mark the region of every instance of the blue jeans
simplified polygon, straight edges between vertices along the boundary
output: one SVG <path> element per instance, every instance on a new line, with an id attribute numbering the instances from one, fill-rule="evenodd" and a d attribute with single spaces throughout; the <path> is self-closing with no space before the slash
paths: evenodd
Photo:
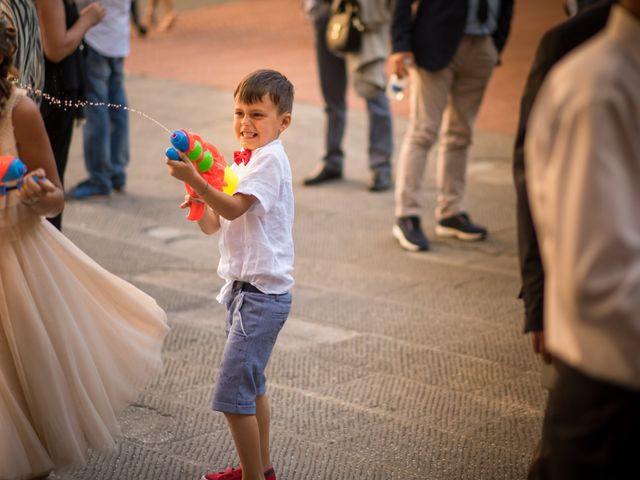
<path id="1" fill-rule="evenodd" d="M 85 164 L 90 182 L 101 188 L 108 190 L 125 186 L 126 180 L 125 169 L 129 162 L 129 134 L 128 111 L 122 108 L 89 105 L 85 109 L 86 123 L 83 131 Z M 124 58 L 112 58 L 103 56 L 87 45 L 86 63 L 88 84 L 87 99 L 90 103 L 97 103 L 127 106 L 127 99 L 124 87 Z"/>

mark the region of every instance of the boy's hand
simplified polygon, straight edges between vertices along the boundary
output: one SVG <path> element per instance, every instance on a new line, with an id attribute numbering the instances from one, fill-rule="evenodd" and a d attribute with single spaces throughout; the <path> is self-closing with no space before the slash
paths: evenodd
<path id="1" fill-rule="evenodd" d="M 187 193 L 186 195 L 185 193 L 184 201 L 180 204 L 180 208 L 182 209 L 189 208 L 192 202 L 199 203 L 204 203 L 202 199 L 193 197 Z"/>
<path id="2" fill-rule="evenodd" d="M 183 152 L 177 152 L 182 160 L 172 160 L 167 157 L 164 159 L 170 175 L 177 179 L 189 184 L 200 176 L 196 170 L 193 164 Z"/>

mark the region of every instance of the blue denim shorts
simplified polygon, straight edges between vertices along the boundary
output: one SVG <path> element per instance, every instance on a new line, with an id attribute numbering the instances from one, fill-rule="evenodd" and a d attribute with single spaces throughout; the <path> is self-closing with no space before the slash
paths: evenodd
<path id="1" fill-rule="evenodd" d="M 291 292 L 275 295 L 234 290 L 227 304 L 226 326 L 227 338 L 213 396 L 213 410 L 229 413 L 255 415 L 256 411 L 256 397 L 266 394 L 266 378 L 264 372 L 279 333 L 289 315 L 291 307 Z"/>

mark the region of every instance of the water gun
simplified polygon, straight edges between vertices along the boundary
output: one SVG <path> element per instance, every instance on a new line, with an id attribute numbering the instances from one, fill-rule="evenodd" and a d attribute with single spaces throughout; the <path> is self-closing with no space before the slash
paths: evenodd
<path id="1" fill-rule="evenodd" d="M 19 158 L 8 155 L 0 156 L 0 196 L 6 195 L 8 191 L 19 188 L 22 184 L 23 179 L 27 172 L 27 167 Z"/>
<path id="2" fill-rule="evenodd" d="M 210 186 L 229 195 L 234 194 L 238 181 L 236 173 L 227 166 L 223 157 L 215 146 L 202 140 L 199 135 L 181 129 L 173 132 L 170 137 L 171 146 L 166 150 L 165 154 L 169 159 L 179 161 L 178 151 L 184 153 L 195 166 L 200 175 L 207 181 Z M 193 221 L 199 220 L 204 214 L 205 204 L 198 202 L 192 202 L 186 219 Z M 186 190 L 193 198 L 201 198 L 189 185 L 185 183 Z"/>

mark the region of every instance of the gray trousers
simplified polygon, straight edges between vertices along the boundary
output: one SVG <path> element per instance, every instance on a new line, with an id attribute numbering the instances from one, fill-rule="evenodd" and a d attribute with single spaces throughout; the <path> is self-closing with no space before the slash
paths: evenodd
<path id="1" fill-rule="evenodd" d="M 498 53 L 491 37 L 464 35 L 452 61 L 444 69 L 434 72 L 419 68 L 410 68 L 410 117 L 408 129 L 400 152 L 396 177 L 395 200 L 395 213 L 397 217 L 408 216 L 419 216 L 421 212 L 421 189 L 429 152 L 438 137 L 442 125 L 441 141 L 437 159 L 436 174 L 437 202 L 435 215 L 437 220 L 455 215 L 461 211 L 462 198 L 464 193 L 468 150 L 472 140 L 473 125 L 485 91 L 498 57 Z"/>
<path id="2" fill-rule="evenodd" d="M 346 93 L 348 82 L 347 68 L 345 59 L 335 55 L 327 49 L 325 41 L 325 33 L 329 15 L 321 15 L 314 20 L 315 34 L 315 46 L 322 93 L 325 104 L 326 122 L 325 154 L 323 160 L 328 167 L 341 171 L 343 167 L 344 155 L 342 144 L 346 123 Z M 392 122 L 389 101 L 382 89 L 371 98 L 365 98 L 367 107 L 369 128 L 368 143 L 369 168 L 373 171 L 391 170 L 392 138 Z"/>

